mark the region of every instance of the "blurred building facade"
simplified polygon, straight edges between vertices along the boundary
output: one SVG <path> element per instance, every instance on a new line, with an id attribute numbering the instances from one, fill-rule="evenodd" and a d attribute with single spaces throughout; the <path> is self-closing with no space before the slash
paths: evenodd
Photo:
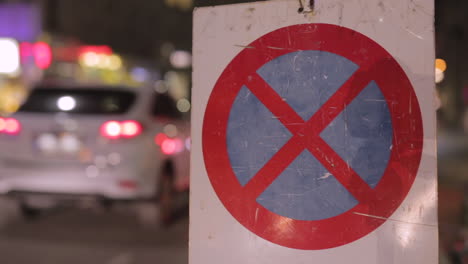
<path id="1" fill-rule="evenodd" d="M 447 63 L 447 67 L 444 80 L 437 86 L 441 98 L 442 106 L 439 112 L 439 121 L 443 127 L 454 129 L 459 129 L 463 128 L 463 119 L 468 103 L 468 20 L 467 11 L 468 13 L 468 1 L 464 0 L 436 0 L 436 51 L 437 57 L 443 58 Z"/>

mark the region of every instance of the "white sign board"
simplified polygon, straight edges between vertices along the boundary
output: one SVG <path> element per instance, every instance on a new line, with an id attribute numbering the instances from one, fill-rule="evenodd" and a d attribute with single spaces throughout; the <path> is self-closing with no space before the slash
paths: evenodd
<path id="1" fill-rule="evenodd" d="M 312 11 L 298 12 L 300 5 L 298 0 L 278 0 L 195 9 L 194 18 L 194 64 L 193 85 L 190 229 L 190 263 L 345 263 L 438 263 L 436 172 L 434 85 L 434 7 L 430 0 L 316 0 Z"/>

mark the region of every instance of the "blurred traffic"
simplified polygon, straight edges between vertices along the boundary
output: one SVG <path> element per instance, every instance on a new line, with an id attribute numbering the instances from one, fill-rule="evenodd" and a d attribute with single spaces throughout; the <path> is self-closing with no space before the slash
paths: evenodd
<path id="1" fill-rule="evenodd" d="M 171 244 L 169 237 L 177 233 L 176 243 L 186 250 L 189 178 L 190 134 L 190 82 L 191 52 L 185 49 L 176 49 L 169 40 L 161 47 L 161 60 L 128 53 L 122 54 L 106 43 L 87 43 L 78 37 L 46 31 L 47 16 L 54 8 L 52 1 L 39 3 L 0 3 L 0 149 L 0 223 L 14 228 L 24 221 L 32 221 L 38 232 L 54 220 L 69 212 L 80 219 L 92 219 L 97 211 L 100 217 L 116 223 L 128 231 L 121 239 L 125 239 L 150 233 L 162 242 L 160 248 L 164 248 L 164 238 Z M 90 243 L 97 239 L 103 227 L 98 220 L 87 225 Z M 0 231 L 0 245 L 4 236 Z M 164 257 L 171 264 L 171 258 Z"/>
<path id="2" fill-rule="evenodd" d="M 0 169 L 0 194 L 11 194 L 18 199 L 25 216 L 29 216 L 34 210 L 41 209 L 38 200 L 45 204 L 52 204 L 63 199 L 72 200 L 71 194 L 78 200 L 82 196 L 87 198 L 104 199 L 107 203 L 116 200 L 127 200 L 159 198 L 167 193 L 182 192 L 188 190 L 188 177 L 189 153 L 185 143 L 190 141 L 187 122 L 181 121 L 181 114 L 170 97 L 155 92 L 150 89 L 115 86 L 89 85 L 83 86 L 71 84 L 69 80 L 66 84 L 44 84 L 33 87 L 31 92 L 18 111 L 5 118 L 0 120 L 0 132 L 4 132 L 0 141 L 0 147 L 11 150 L 0 155 L 3 165 Z"/>

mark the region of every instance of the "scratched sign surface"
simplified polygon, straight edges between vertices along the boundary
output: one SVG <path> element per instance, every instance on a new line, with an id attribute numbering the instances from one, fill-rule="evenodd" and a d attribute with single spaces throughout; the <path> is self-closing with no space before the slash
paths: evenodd
<path id="1" fill-rule="evenodd" d="M 268 62 L 258 70 L 254 76 L 266 82 L 267 89 L 271 89 L 287 103 L 281 107 L 294 109 L 295 114 L 282 113 L 274 114 L 275 110 L 267 108 L 272 100 L 267 96 L 262 96 L 255 85 L 243 86 L 236 97 L 229 116 L 226 136 L 229 159 L 235 174 L 241 185 L 245 186 L 265 165 L 293 136 L 294 126 L 298 126 L 316 114 L 323 115 L 324 111 L 335 110 L 340 113 L 332 122 L 326 125 L 320 136 L 338 156 L 365 181 L 373 189 L 382 177 L 389 162 L 392 144 L 392 122 L 387 102 L 375 80 L 362 87 L 350 87 L 362 91 L 354 98 L 333 102 L 329 100 L 359 68 L 356 64 L 345 58 L 329 52 L 318 50 L 307 50 L 287 53 Z M 293 219 L 304 220 L 322 220 L 342 214 L 357 205 L 358 201 L 333 175 L 320 161 L 324 159 L 327 167 L 334 165 L 326 153 L 318 153 L 318 159 L 309 151 L 304 149 L 278 176 L 275 180 L 257 199 L 258 203 L 271 211 Z M 334 106 L 317 113 L 327 101 Z M 283 125 L 281 118 L 292 120 Z M 346 106 L 341 112 L 336 108 Z M 287 130 L 287 126 L 292 126 L 292 131 Z M 321 119 L 321 124 L 316 124 L 324 127 Z M 294 154 L 289 152 L 284 155 Z"/>
<path id="2" fill-rule="evenodd" d="M 199 9 L 195 15 L 194 42 L 195 64 L 194 84 L 193 149 L 192 164 L 201 164 L 192 168 L 191 227 L 191 261 L 199 264 L 204 258 L 202 252 L 214 247 L 217 252 L 232 252 L 231 241 L 246 241 L 238 250 L 237 261 L 246 262 L 250 252 L 259 260 L 279 260 L 271 257 L 273 249 L 323 261 L 341 261 L 354 255 L 356 249 L 373 248 L 368 255 L 358 257 L 365 263 L 372 263 L 383 254 L 380 244 L 399 249 L 380 263 L 409 263 L 414 260 L 436 263 L 436 255 L 422 256 L 414 246 L 415 241 L 423 241 L 428 248 L 437 248 L 435 208 L 434 115 L 431 96 L 418 94 L 425 84 L 433 88 L 430 68 L 401 56 L 400 45 L 374 30 L 398 31 L 409 46 L 425 44 L 428 50 L 415 55 L 422 59 L 433 56 L 432 27 L 427 12 L 432 12 L 432 6 L 423 4 L 426 23 L 421 34 L 408 26 L 396 28 L 390 22 L 397 17 L 397 6 L 411 1 L 393 3 L 367 1 L 360 10 L 348 2 L 334 1 L 317 5 L 312 13 L 297 14 L 297 1 L 247 4 Z M 373 22 L 365 25 L 347 22 L 373 19 L 370 10 L 378 9 Z M 329 248 L 344 254 L 331 256 Z M 216 241 L 224 243 L 228 248 L 220 248 Z"/>

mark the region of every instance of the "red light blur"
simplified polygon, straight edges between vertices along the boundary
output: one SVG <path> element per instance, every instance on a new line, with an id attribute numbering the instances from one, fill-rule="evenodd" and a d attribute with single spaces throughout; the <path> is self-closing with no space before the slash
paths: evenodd
<path id="1" fill-rule="evenodd" d="M 134 137 L 140 134 L 141 134 L 142 130 L 141 124 L 139 122 L 131 120 L 128 120 L 121 123 L 121 136 L 129 138 L 130 137 Z"/>
<path id="2" fill-rule="evenodd" d="M 177 138 L 173 139 L 169 138 L 165 138 L 167 139 L 164 139 L 161 145 L 161 150 L 164 154 L 169 155 L 170 155 L 181 152 L 183 149 L 183 144 L 181 140 Z"/>
<path id="3" fill-rule="evenodd" d="M 171 155 L 175 153 L 176 151 L 176 144 L 174 140 L 169 138 L 167 138 L 162 142 L 161 147 L 162 152 L 167 155 Z"/>
<path id="4" fill-rule="evenodd" d="M 113 51 L 112 50 L 109 46 L 103 45 L 95 46 L 90 45 L 86 46 L 82 46 L 79 48 L 78 55 L 81 55 L 90 52 L 98 54 L 111 55 L 112 55 Z"/>
<path id="5" fill-rule="evenodd" d="M 2 132 L 13 135 L 16 134 L 18 134 L 20 132 L 21 128 L 19 121 L 13 118 L 8 118 L 4 120 L 4 125 L 3 130 L 0 130 Z"/>
<path id="6" fill-rule="evenodd" d="M 167 137 L 166 134 L 162 133 L 159 133 L 155 136 L 155 140 L 154 138 L 156 144 L 159 146 L 161 146 L 165 139 L 166 141 Z"/>
<path id="7" fill-rule="evenodd" d="M 20 43 L 20 54 L 22 63 L 26 63 L 28 60 L 28 58 L 33 56 L 34 54 L 34 48 L 33 44 L 27 42 L 24 42 Z"/>
<path id="8" fill-rule="evenodd" d="M 136 121 L 132 120 L 121 121 L 123 122 L 115 121 L 108 121 L 104 123 L 101 127 L 100 132 L 101 130 L 101 135 L 107 138 L 112 139 L 117 139 L 122 137 L 125 138 L 132 138 L 137 136 L 141 134 L 143 129 L 140 123 Z"/>
<path id="9" fill-rule="evenodd" d="M 135 181 L 129 180 L 120 180 L 118 183 L 120 187 L 127 189 L 136 189 L 137 187 L 137 183 Z"/>
<path id="10" fill-rule="evenodd" d="M 42 42 L 38 42 L 34 44 L 33 51 L 36 65 L 41 69 L 47 69 L 50 65 L 52 61 L 52 52 L 50 46 L 46 43 Z"/>

